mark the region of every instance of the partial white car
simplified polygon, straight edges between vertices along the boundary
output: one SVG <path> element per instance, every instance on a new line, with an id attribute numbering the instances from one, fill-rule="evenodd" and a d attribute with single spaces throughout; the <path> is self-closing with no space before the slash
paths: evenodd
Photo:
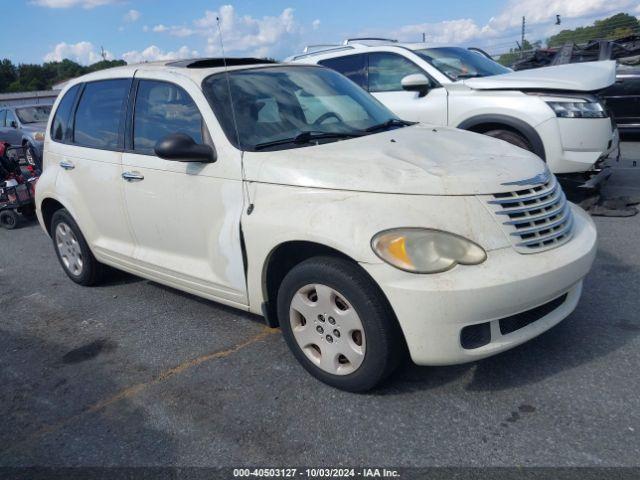
<path id="1" fill-rule="evenodd" d="M 567 201 L 555 178 L 537 156 L 507 143 L 451 128 L 407 124 L 348 79 L 330 69 L 307 65 L 264 64 L 252 59 L 229 59 L 227 74 L 220 59 L 200 59 L 129 66 L 97 72 L 72 81 L 57 99 L 44 144 L 44 171 L 37 186 L 37 215 L 67 276 L 80 285 L 96 285 L 108 265 L 208 299 L 265 316 L 269 326 L 280 326 L 292 353 L 311 374 L 331 385 L 356 392 L 372 388 L 392 372 L 406 350 L 419 365 L 443 365 L 474 361 L 514 347 L 551 328 L 574 311 L 596 251 L 596 229 L 586 213 Z"/>
<path id="2" fill-rule="evenodd" d="M 319 64 L 331 68 L 345 75 L 373 95 L 401 118 L 426 123 L 451 126 L 499 138 L 534 153 L 547 162 L 551 171 L 557 174 L 585 172 L 598 173 L 599 163 L 617 149 L 619 140 L 616 124 L 596 93 L 615 82 L 615 61 L 607 61 L 549 67 L 526 71 L 514 72 L 479 52 L 457 47 L 429 47 L 423 43 L 399 43 L 395 40 L 375 39 L 350 39 L 339 45 L 326 45 L 306 48 L 305 53 L 289 58 L 293 62 Z"/>

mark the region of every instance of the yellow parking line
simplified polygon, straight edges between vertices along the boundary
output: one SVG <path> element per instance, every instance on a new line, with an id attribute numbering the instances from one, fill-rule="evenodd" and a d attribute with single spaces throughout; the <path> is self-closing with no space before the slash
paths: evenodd
<path id="1" fill-rule="evenodd" d="M 149 387 L 163 382 L 191 368 L 212 360 L 223 358 L 227 357 L 253 344 L 262 340 L 275 333 L 279 332 L 279 329 L 275 328 L 264 327 L 260 333 L 228 349 L 207 354 L 188 360 L 162 372 L 147 382 L 140 383 L 126 388 L 106 399 L 100 401 L 86 408 L 79 413 L 53 424 L 44 426 L 21 441 L 16 442 L 10 447 L 1 453 L 4 454 L 15 449 L 22 443 L 31 441 L 49 433 L 51 433 L 81 418 L 85 415 L 98 412 L 109 406 L 122 400 L 133 397 Z"/>

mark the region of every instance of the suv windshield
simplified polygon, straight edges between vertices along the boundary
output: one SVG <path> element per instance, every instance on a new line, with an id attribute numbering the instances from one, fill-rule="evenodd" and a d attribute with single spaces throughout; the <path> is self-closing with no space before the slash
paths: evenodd
<path id="1" fill-rule="evenodd" d="M 214 74 L 204 80 L 203 89 L 229 141 L 242 150 L 253 151 L 294 148 L 361 136 L 406 125 L 385 107 L 354 83 L 334 71 L 320 67 L 294 66 L 271 67 L 230 71 L 227 75 L 223 73 Z M 237 136 L 234 127 L 234 115 L 238 129 Z"/>
<path id="2" fill-rule="evenodd" d="M 431 48 L 414 50 L 414 52 L 452 80 L 456 80 L 474 77 L 482 77 L 508 73 L 512 71 L 479 53 L 458 47 L 443 47 L 441 48 Z"/>
<path id="3" fill-rule="evenodd" d="M 16 109 L 16 113 L 21 123 L 25 124 L 36 123 L 43 123 L 47 122 L 51 109 L 50 104 L 45 106 L 25 107 Z"/>

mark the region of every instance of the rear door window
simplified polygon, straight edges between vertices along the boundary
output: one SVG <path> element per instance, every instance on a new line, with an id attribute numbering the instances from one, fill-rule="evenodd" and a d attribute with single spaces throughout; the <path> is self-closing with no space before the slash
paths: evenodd
<path id="1" fill-rule="evenodd" d="M 353 81 L 361 87 L 367 89 L 367 54 L 359 54 L 353 55 L 345 56 L 323 60 L 318 63 L 334 70 L 340 73 Z"/>
<path id="2" fill-rule="evenodd" d="M 186 91 L 177 85 L 162 81 L 140 80 L 136 96 L 133 133 L 133 148 L 136 152 L 146 154 L 153 154 L 155 145 L 158 141 L 171 134 L 182 133 L 189 135 L 199 144 L 203 143 L 203 119 L 195 103 Z"/>
<path id="3" fill-rule="evenodd" d="M 52 122 L 51 131 L 51 138 L 55 141 L 61 142 L 70 141 L 72 135 L 69 127 L 70 123 L 69 122 L 72 109 L 75 102 L 76 96 L 80 86 L 78 84 L 67 91 L 59 104 Z"/>
<path id="4" fill-rule="evenodd" d="M 1 112 L 0 110 L 0 128 L 5 126 L 5 124 L 6 110 L 2 110 Z"/>
<path id="5" fill-rule="evenodd" d="M 115 79 L 87 83 L 80 99 L 75 116 L 74 127 L 74 143 L 82 146 L 110 150 L 121 150 L 120 130 L 128 96 L 131 80 L 127 79 Z"/>

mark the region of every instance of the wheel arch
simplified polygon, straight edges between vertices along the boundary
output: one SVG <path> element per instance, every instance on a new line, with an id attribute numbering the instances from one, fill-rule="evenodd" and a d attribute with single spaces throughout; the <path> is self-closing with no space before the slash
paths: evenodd
<path id="1" fill-rule="evenodd" d="M 484 114 L 469 118 L 461 122 L 456 128 L 472 131 L 478 133 L 484 133 L 490 130 L 497 129 L 506 129 L 522 135 L 532 147 L 534 153 L 539 156 L 542 160 L 546 161 L 546 155 L 543 141 L 537 131 L 531 125 L 520 119 L 506 115 L 492 114 Z"/>
<path id="2" fill-rule="evenodd" d="M 282 242 L 274 247 L 267 256 L 262 269 L 262 295 L 264 300 L 262 306 L 262 312 L 268 325 L 276 328 L 279 324 L 277 313 L 277 296 L 279 287 L 287 273 L 298 264 L 310 258 L 318 256 L 331 256 L 345 259 L 357 264 L 355 259 L 334 248 L 318 242 L 297 240 Z"/>
<path id="3" fill-rule="evenodd" d="M 66 208 L 62 203 L 55 199 L 50 197 L 46 197 L 48 198 L 44 198 L 40 204 L 40 209 L 44 226 L 50 237 L 51 235 L 51 223 L 54 213 L 59 210 Z"/>

